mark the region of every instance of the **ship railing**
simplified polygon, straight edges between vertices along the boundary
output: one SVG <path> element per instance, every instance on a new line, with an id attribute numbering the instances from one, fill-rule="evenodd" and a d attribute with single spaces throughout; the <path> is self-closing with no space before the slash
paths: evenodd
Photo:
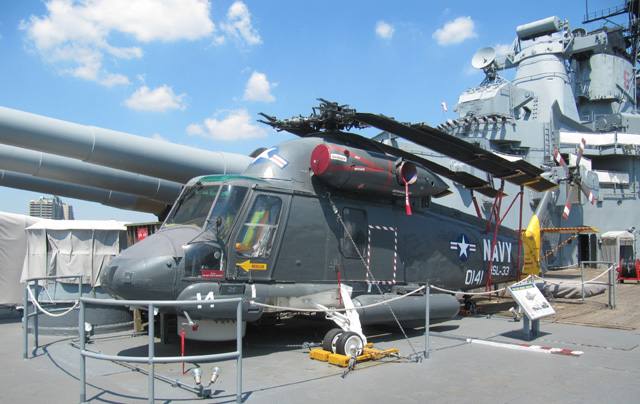
<path id="1" fill-rule="evenodd" d="M 617 299 L 616 295 L 617 283 L 615 265 L 614 263 L 605 261 L 580 261 L 581 271 L 581 283 L 582 301 L 585 302 L 585 284 L 590 282 L 585 282 L 585 266 L 598 265 L 604 265 L 607 269 L 608 277 L 607 286 L 609 294 L 609 307 L 612 309 L 616 309 L 617 305 Z"/>
<path id="2" fill-rule="evenodd" d="M 29 328 L 29 319 L 32 317 L 34 343 L 36 351 L 39 346 L 38 338 L 39 334 L 38 327 L 39 312 L 58 317 L 68 314 L 76 309 L 82 295 L 82 275 L 69 275 L 67 276 L 47 276 L 43 277 L 29 278 L 24 281 L 24 304 L 22 321 L 23 323 L 23 359 L 29 359 L 28 349 L 29 350 L 28 332 Z M 75 301 L 63 300 L 56 300 L 50 297 L 46 302 L 47 305 L 52 304 L 72 304 L 71 307 L 54 308 L 45 310 L 38 299 L 40 292 L 41 281 L 48 282 L 53 281 L 58 282 L 62 280 L 72 280 L 77 278 L 78 288 L 78 294 Z M 49 295 L 45 288 L 44 291 Z"/>
<path id="3" fill-rule="evenodd" d="M 606 18 L 623 14 L 629 12 L 629 6 L 625 2 L 625 4 L 608 8 L 590 13 L 588 13 L 584 16 L 583 23 L 587 23 Z"/>
<path id="4" fill-rule="evenodd" d="M 148 355 L 144 357 L 111 355 L 99 353 L 86 349 L 85 316 L 85 304 L 96 305 L 121 306 L 146 307 L 150 317 L 154 316 L 157 308 L 178 306 L 187 307 L 202 305 L 202 301 L 195 300 L 181 301 L 118 300 L 81 297 L 79 306 L 78 329 L 81 361 L 80 366 L 80 403 L 86 403 L 86 358 L 119 362 L 148 363 L 148 393 L 149 403 L 154 403 L 154 382 L 156 377 L 154 364 L 158 363 L 209 362 L 236 359 L 237 363 L 237 382 L 236 403 L 242 403 L 242 324 L 243 320 L 242 309 L 242 298 L 217 299 L 215 303 L 237 303 L 236 323 L 236 351 L 205 355 L 159 357 L 155 356 L 155 327 L 152 317 L 148 323 Z"/>

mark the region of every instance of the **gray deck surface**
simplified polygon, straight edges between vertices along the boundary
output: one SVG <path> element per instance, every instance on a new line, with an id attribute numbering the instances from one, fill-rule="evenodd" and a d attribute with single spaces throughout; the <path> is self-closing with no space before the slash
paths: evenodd
<path id="1" fill-rule="evenodd" d="M 244 349 L 242 398 L 244 403 L 385 403 L 389 402 L 420 403 L 430 402 L 447 403 L 473 402 L 478 403 L 610 403 L 635 402 L 640 395 L 640 331 L 542 322 L 539 336 L 531 341 L 524 341 L 521 323 L 499 315 L 479 317 L 460 317 L 445 323 L 431 326 L 430 358 L 417 364 L 405 358 L 415 351 L 422 353 L 425 345 L 424 329 L 407 329 L 411 345 L 399 331 L 385 328 L 364 328 L 368 338 L 379 349 L 399 348 L 402 358 L 360 363 L 344 377 L 342 368 L 309 358 L 309 349 L 301 347 L 304 342 L 319 343 L 331 324 L 313 317 L 287 319 L 278 325 L 248 328 Z M 3 369 L 0 403 L 80 403 L 79 351 L 70 344 L 71 338 L 40 335 L 39 349 L 33 350 L 33 336 L 29 338 L 29 360 L 23 359 L 22 326 L 19 319 L 3 319 L 0 324 L 4 342 L 0 347 L 0 358 Z M 148 376 L 114 363 L 87 359 L 87 403 L 148 403 Z M 228 403 L 236 400 L 236 366 L 234 360 L 214 364 L 224 369 L 211 398 L 200 399 L 192 392 L 155 380 L 155 403 Z M 130 332 L 96 336 L 87 348 L 110 354 L 146 356 L 146 336 L 132 337 Z M 235 343 L 207 343 L 187 341 L 187 355 L 235 350 Z M 155 365 L 155 373 L 193 385 L 192 375 L 182 375 L 182 364 Z M 509 349 L 524 342 L 549 347 L 583 351 L 581 356 L 550 354 L 541 349 L 528 351 Z M 180 355 L 180 344 L 156 343 L 156 355 Z M 465 338 L 504 343 L 498 347 L 466 342 Z M 203 378 L 208 379 L 213 364 L 202 364 Z M 186 364 L 187 370 L 193 368 L 194 364 Z"/>

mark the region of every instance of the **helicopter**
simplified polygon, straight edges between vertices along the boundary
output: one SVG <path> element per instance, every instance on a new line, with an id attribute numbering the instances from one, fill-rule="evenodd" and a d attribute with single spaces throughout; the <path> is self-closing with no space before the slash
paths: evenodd
<path id="1" fill-rule="evenodd" d="M 558 185 L 541 176 L 542 170 L 521 160 L 512 161 L 423 124 L 412 126 L 378 114 L 360 113 L 350 107 L 320 99 L 321 103 L 310 116 L 281 120 L 265 114 L 263 123 L 299 136 L 272 147 L 258 151 L 249 166 L 239 175 L 206 175 L 193 178 L 184 187 L 159 231 L 128 248 L 110 262 L 101 275 L 101 284 L 115 299 L 200 300 L 204 303 L 196 309 L 177 306 L 170 310 L 182 321 L 199 326 L 187 328 L 187 338 L 199 340 L 235 340 L 236 304 L 214 303 L 219 298 L 243 297 L 243 334 L 248 322 L 254 322 L 285 310 L 307 310 L 328 311 L 327 317 L 340 326 L 327 332 L 322 343 L 325 349 L 344 354 L 360 350 L 367 344 L 362 324 L 414 324 L 425 319 L 425 283 L 449 290 L 463 291 L 518 279 L 520 246 L 517 232 L 482 219 L 436 203 L 432 200 L 451 193 L 441 175 L 487 196 L 499 198 L 501 193 L 484 180 L 463 172 L 455 172 L 418 156 L 345 130 L 372 126 L 451 155 L 498 178 L 542 192 Z M 448 292 L 430 295 L 430 319 L 435 322 L 449 320 L 457 314 L 461 303 Z"/>

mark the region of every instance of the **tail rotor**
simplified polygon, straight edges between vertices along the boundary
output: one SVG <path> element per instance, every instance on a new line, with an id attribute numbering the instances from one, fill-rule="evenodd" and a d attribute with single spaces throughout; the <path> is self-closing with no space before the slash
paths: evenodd
<path id="1" fill-rule="evenodd" d="M 563 218 L 567 221 L 570 214 L 572 203 L 576 196 L 576 193 L 582 191 L 591 204 L 595 204 L 595 197 L 586 184 L 582 181 L 580 170 L 580 163 L 586 145 L 586 141 L 583 137 L 579 145 L 579 150 L 576 161 L 576 165 L 572 166 L 567 165 L 557 148 L 554 152 L 554 158 L 558 164 L 558 165 L 562 167 L 566 174 L 566 179 L 568 184 L 567 199 L 563 213 Z"/>

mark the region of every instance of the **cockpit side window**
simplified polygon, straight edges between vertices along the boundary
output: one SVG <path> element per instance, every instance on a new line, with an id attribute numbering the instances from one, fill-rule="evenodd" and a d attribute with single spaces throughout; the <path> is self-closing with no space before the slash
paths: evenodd
<path id="1" fill-rule="evenodd" d="M 252 208 L 236 240 L 236 254 L 240 256 L 266 258 L 270 255 L 273 245 L 276 232 L 280 219 L 282 207 L 282 199 L 276 196 L 268 195 L 259 195 L 256 199 Z"/>
<path id="2" fill-rule="evenodd" d="M 163 226 L 191 225 L 202 228 L 208 216 L 219 189 L 219 185 L 211 186 L 205 186 L 201 183 L 197 183 L 192 187 L 183 193 L 168 217 Z"/>

